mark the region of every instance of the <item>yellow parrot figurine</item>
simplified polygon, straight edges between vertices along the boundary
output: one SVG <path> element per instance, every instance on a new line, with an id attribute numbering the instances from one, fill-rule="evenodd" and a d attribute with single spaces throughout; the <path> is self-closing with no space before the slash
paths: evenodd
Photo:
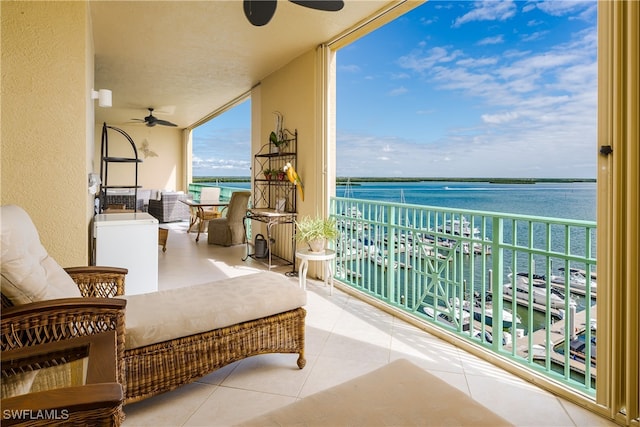
<path id="1" fill-rule="evenodd" d="M 302 181 L 293 167 L 289 161 L 283 168 L 283 170 L 286 174 L 289 181 L 298 187 L 299 193 L 300 191 L 301 200 L 304 201 L 304 187 Z"/>

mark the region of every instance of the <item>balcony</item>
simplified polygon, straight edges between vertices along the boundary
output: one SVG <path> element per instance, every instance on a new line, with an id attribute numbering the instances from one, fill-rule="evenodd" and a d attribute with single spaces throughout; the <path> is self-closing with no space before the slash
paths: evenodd
<path id="1" fill-rule="evenodd" d="M 580 393 L 594 397 L 596 378 L 596 300 L 597 294 L 595 244 L 596 223 L 592 222 L 390 203 L 384 203 L 335 197 L 331 208 L 343 236 L 337 243 L 337 277 L 346 284 L 407 315 L 443 329 L 472 344 L 558 382 Z"/>
<path id="2" fill-rule="evenodd" d="M 311 394 L 328 388 L 371 371 L 398 358 L 406 358 L 466 393 L 479 402 L 516 425 L 614 425 L 584 409 L 538 388 L 426 332 L 421 328 L 377 308 L 352 295 L 345 286 L 339 284 L 331 297 L 322 281 L 310 279 L 307 283 L 308 294 L 307 337 L 306 347 L 307 365 L 303 370 L 297 369 L 294 355 L 261 355 L 237 362 L 179 389 L 124 407 L 127 417 L 124 426 L 190 426 L 228 426 L 286 405 Z M 195 235 L 186 233 L 186 223 L 171 224 L 166 253 L 159 252 L 159 287 L 166 289 L 256 272 L 265 268 L 262 264 L 251 259 L 243 262 L 245 248 L 241 246 L 227 248 L 195 242 Z"/>

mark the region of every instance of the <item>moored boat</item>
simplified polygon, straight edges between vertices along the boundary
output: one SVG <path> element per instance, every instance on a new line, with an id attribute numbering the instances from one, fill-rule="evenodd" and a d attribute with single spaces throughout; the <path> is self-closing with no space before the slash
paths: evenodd
<path id="1" fill-rule="evenodd" d="M 569 287 L 570 291 L 579 291 L 582 293 L 586 292 L 587 286 L 587 279 L 585 271 L 574 268 L 569 268 Z M 562 287 L 566 284 L 566 272 L 564 268 L 559 268 L 559 274 L 550 276 L 552 284 L 556 284 Z M 589 277 L 589 288 L 591 293 L 597 293 L 597 282 L 593 277 Z"/>
<path id="2" fill-rule="evenodd" d="M 509 278 L 512 280 L 508 283 L 504 284 L 504 294 L 516 298 L 521 302 L 528 303 L 530 295 L 532 296 L 532 302 L 545 306 L 548 298 L 550 307 L 556 309 L 563 309 L 565 306 L 565 297 L 563 293 L 550 287 L 548 289 L 545 281 L 538 276 L 532 275 L 533 281 L 529 285 L 529 277 L 528 273 L 517 273 L 515 283 L 513 285 L 513 278 L 510 273 Z"/>

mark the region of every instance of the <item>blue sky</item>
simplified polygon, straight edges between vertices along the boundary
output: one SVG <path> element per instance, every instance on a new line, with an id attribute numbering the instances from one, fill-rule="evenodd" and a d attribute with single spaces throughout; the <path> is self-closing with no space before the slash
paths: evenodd
<path id="1" fill-rule="evenodd" d="M 577 177 L 594 178 L 596 174 L 597 55 L 596 2 L 550 1 L 431 1 L 337 52 L 337 176 L 472 177 Z M 194 136 L 194 175 L 248 176 L 250 164 L 249 142 L 249 103 L 245 102 L 197 130 Z"/>

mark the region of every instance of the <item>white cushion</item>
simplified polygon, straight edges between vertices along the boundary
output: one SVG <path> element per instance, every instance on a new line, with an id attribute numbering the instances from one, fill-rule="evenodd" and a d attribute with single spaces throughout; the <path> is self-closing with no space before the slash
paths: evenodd
<path id="1" fill-rule="evenodd" d="M 70 297 L 81 297 L 80 291 L 72 279 L 54 259 L 50 257 L 40 242 L 37 230 L 30 217 L 22 208 L 13 205 L 1 206 L 1 240 L 0 244 L 1 272 L 1 285 L 2 293 L 10 299 L 15 306 L 31 302 Z"/>
<path id="2" fill-rule="evenodd" d="M 0 395 L 2 399 L 8 398 L 29 393 L 38 371 L 30 371 L 14 374 L 2 379 L 0 383 Z"/>
<path id="3" fill-rule="evenodd" d="M 127 300 L 125 321 L 127 334 L 125 340 L 126 349 L 141 347 L 212 330 L 292 310 L 306 304 L 306 292 L 300 289 L 297 282 L 273 272 L 263 272 L 194 286 L 121 297 Z"/>
<path id="4" fill-rule="evenodd" d="M 219 203 L 221 189 L 218 187 L 201 187 L 200 200 L 202 202 L 215 203 Z"/>

